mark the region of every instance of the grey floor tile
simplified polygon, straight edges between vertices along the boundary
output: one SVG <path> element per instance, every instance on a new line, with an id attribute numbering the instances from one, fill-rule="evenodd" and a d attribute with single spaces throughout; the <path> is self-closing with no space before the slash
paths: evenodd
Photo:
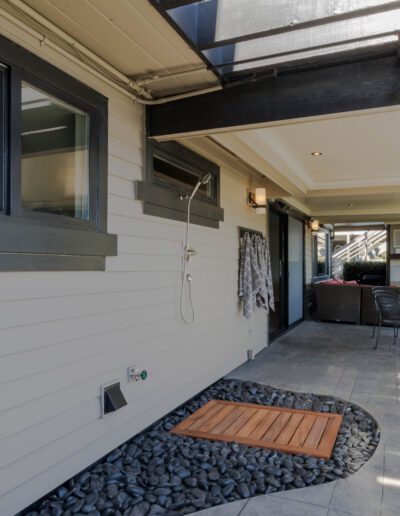
<path id="1" fill-rule="evenodd" d="M 389 507 L 385 505 L 382 505 L 381 509 L 381 513 L 380 516 L 399 516 L 399 509 L 397 508 Z"/>
<path id="2" fill-rule="evenodd" d="M 400 481 L 400 454 L 399 450 L 400 433 L 400 346 L 391 346 L 391 332 L 384 330 L 378 350 L 372 350 L 374 342 L 370 337 L 371 327 L 307 321 L 289 332 L 258 354 L 254 362 L 240 367 L 228 376 L 267 384 L 300 392 L 312 392 L 316 394 L 332 394 L 360 405 L 377 419 L 381 429 L 381 443 L 374 455 L 357 473 L 336 483 L 279 493 L 251 499 L 242 511 L 241 516 L 268 516 L 303 515 L 326 514 L 329 506 L 329 516 L 400 516 L 400 483 L 397 489 L 396 479 Z M 384 450 L 386 469 L 383 468 Z M 217 513 L 231 516 L 229 512 Z"/>
<path id="3" fill-rule="evenodd" d="M 382 475 L 382 468 L 369 466 L 368 470 L 365 465 L 360 471 L 350 477 L 338 481 L 333 494 L 330 505 L 330 509 L 333 509 L 363 516 L 380 516 L 380 509 L 383 491 L 383 487 L 376 479 Z"/>
<path id="4" fill-rule="evenodd" d="M 385 445 L 384 459 L 384 469 L 383 476 L 380 480 L 383 485 L 383 504 L 388 507 L 397 508 L 398 513 L 400 514 L 400 452 L 398 446 Z"/>
<path id="5" fill-rule="evenodd" d="M 241 512 L 249 500 L 241 500 L 239 501 L 230 503 L 210 508 L 202 511 L 196 512 L 196 515 L 203 516 L 238 516 Z"/>
<path id="6" fill-rule="evenodd" d="M 251 498 L 243 510 L 240 516 L 327 516 L 328 512 L 327 508 L 317 506 L 301 502 L 293 501 L 267 495 Z"/>
<path id="7" fill-rule="evenodd" d="M 295 489 L 288 491 L 279 492 L 271 494 L 270 496 L 274 497 L 303 502 L 324 507 L 329 507 L 330 501 L 331 500 L 336 482 L 330 482 L 322 485 L 303 488 L 299 489 Z"/>

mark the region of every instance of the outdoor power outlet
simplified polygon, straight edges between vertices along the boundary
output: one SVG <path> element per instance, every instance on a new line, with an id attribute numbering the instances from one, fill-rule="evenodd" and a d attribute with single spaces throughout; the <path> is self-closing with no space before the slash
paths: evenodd
<path id="1" fill-rule="evenodd" d="M 129 366 L 127 372 L 128 370 L 128 382 L 137 381 L 143 380 L 141 381 L 147 380 L 148 374 L 147 370 L 138 368 L 139 367 L 133 366 Z"/>

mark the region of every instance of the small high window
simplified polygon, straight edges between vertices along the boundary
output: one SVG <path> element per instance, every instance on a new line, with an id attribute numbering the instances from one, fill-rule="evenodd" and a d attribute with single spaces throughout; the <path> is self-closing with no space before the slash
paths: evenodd
<path id="1" fill-rule="evenodd" d="M 116 236 L 106 234 L 107 210 L 107 99 L 58 69 L 0 36 L 0 142 L 2 158 L 0 162 L 0 229 L 2 236 L 0 240 L 0 270 L 104 270 L 106 255 L 116 255 Z"/>
<path id="2" fill-rule="evenodd" d="M 211 173 L 211 180 L 200 186 L 192 205 L 193 215 L 190 220 L 195 223 L 212 227 L 219 227 L 219 221 L 223 219 L 223 211 L 219 206 L 219 167 L 213 163 L 176 142 L 167 142 L 159 143 L 148 141 L 146 152 L 146 174 L 145 181 L 137 183 L 137 192 L 138 198 L 144 201 L 144 213 L 179 220 L 185 220 L 186 214 L 186 203 L 180 199 L 180 195 L 192 192 L 200 177 L 207 173 Z"/>
<path id="3" fill-rule="evenodd" d="M 173 163 L 167 159 L 165 159 L 161 156 L 157 156 L 156 152 L 153 156 L 153 168 L 154 180 L 163 185 L 171 187 L 182 192 L 189 193 L 195 186 L 198 180 L 198 175 L 189 170 L 185 169 L 185 167 Z M 197 194 L 202 196 L 202 198 L 211 199 L 212 185 L 209 181 L 206 185 L 201 185 Z"/>

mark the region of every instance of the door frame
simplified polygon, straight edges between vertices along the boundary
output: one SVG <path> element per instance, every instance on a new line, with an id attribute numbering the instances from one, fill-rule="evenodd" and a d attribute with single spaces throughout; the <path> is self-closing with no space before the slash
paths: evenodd
<path id="1" fill-rule="evenodd" d="M 283 242 L 282 240 L 284 261 L 283 270 L 284 277 L 283 288 L 284 301 L 283 306 L 284 313 L 282 318 L 283 328 L 271 336 L 270 331 L 270 313 L 268 316 L 268 332 L 269 344 L 273 341 L 302 322 L 306 319 L 306 232 L 306 223 L 307 217 L 289 206 L 282 201 L 268 201 L 268 232 L 269 230 L 269 213 L 273 212 L 278 215 L 282 216 L 283 228 Z M 303 223 L 302 241 L 303 249 L 302 251 L 303 273 L 302 289 L 303 293 L 302 297 L 303 303 L 303 317 L 290 325 L 288 323 L 289 308 L 288 303 L 289 290 L 288 273 L 288 226 L 289 216 Z"/>

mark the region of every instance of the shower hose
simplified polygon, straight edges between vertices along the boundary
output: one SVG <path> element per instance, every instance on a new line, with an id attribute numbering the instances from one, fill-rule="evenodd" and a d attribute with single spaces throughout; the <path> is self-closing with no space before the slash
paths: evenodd
<path id="1" fill-rule="evenodd" d="M 187 272 L 187 268 L 189 260 L 188 249 L 189 238 L 190 216 L 190 209 L 191 199 L 189 199 L 187 207 L 187 213 L 186 232 L 184 248 L 183 263 L 182 278 L 180 300 L 180 313 L 182 321 L 186 324 L 190 324 L 194 322 L 195 318 L 195 315 L 192 298 L 192 286 L 191 284 L 192 280 L 191 275 Z M 184 309 L 184 305 L 185 295 L 186 285 L 187 287 L 190 310 L 191 315 L 188 317 L 185 316 Z"/>

